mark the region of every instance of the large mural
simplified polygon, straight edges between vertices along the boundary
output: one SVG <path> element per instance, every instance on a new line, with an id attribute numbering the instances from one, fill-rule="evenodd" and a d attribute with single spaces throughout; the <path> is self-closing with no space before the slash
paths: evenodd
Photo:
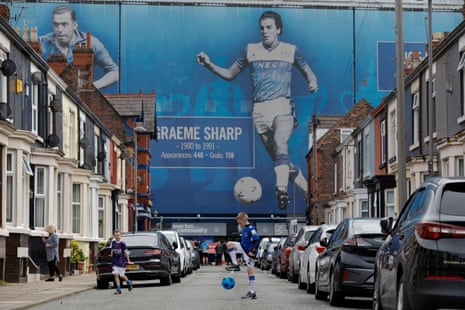
<path id="1" fill-rule="evenodd" d="M 299 171 L 307 178 L 305 156 L 308 151 L 308 123 L 313 114 L 345 114 L 358 100 L 367 99 L 374 107 L 390 92 L 395 84 L 395 15 L 393 10 L 318 8 L 285 8 L 275 7 L 162 5 L 82 3 L 67 4 L 75 13 L 71 19 L 54 18 L 52 12 L 63 3 L 7 2 L 11 10 L 11 24 L 21 32 L 24 27 L 37 27 L 45 58 L 61 53 L 68 56 L 69 33 L 79 33 L 82 38 L 90 31 L 97 62 L 94 74 L 97 86 L 104 93 L 120 93 L 157 92 L 156 107 L 158 119 L 158 140 L 152 142 L 152 188 L 154 207 L 159 214 L 212 215 L 234 214 L 241 210 L 258 215 L 305 215 L 306 201 L 301 189 L 302 180 L 298 179 Z M 404 36 L 407 54 L 415 49 L 424 58 L 426 37 L 425 11 L 405 11 L 404 16 Z M 251 206 L 239 205 L 233 193 L 234 186 L 241 177 L 254 177 L 262 188 L 261 198 Z M 463 19 L 459 12 L 433 12 L 433 32 L 449 32 Z M 266 34 L 270 25 L 262 23 L 259 19 L 264 11 L 273 11 L 281 15 L 282 25 L 274 29 L 274 35 Z M 285 206 L 277 204 L 276 185 L 283 189 L 287 186 L 290 202 Z M 262 48 L 264 42 L 272 35 L 289 44 Z M 302 60 L 306 62 L 316 78 L 313 90 Z M 273 122 L 281 114 L 293 115 L 292 122 Z M 271 101 L 272 108 L 257 109 L 257 104 Z M 262 114 L 263 127 L 255 128 L 258 113 Z M 228 70 L 236 77 L 231 80 L 227 74 L 217 68 Z M 282 91 L 280 95 L 269 95 L 276 90 Z"/>

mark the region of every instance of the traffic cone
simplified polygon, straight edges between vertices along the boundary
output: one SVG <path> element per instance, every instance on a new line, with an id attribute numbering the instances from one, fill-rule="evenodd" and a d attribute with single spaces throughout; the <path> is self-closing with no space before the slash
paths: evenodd
<path id="1" fill-rule="evenodd" d="M 224 254 L 222 254 L 221 265 L 225 265 L 225 258 Z"/>

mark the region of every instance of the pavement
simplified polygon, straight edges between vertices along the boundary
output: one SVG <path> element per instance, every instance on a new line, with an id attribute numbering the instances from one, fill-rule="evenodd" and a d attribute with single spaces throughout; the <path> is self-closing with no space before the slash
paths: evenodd
<path id="1" fill-rule="evenodd" d="M 0 285 L 0 309 L 5 310 L 30 309 L 30 307 L 38 305 L 67 296 L 96 288 L 96 276 L 94 272 L 77 275 L 66 275 L 60 283 L 57 278 L 54 282 L 46 282 L 44 277 L 39 281 L 27 283 L 7 283 L 3 285 Z"/>

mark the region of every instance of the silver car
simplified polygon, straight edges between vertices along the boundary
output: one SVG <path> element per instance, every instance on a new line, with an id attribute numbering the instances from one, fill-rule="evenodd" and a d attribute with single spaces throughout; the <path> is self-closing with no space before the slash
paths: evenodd
<path id="1" fill-rule="evenodd" d="M 308 241 L 316 230 L 320 227 L 316 225 L 306 225 L 301 228 L 297 234 L 295 243 L 292 248 L 290 253 L 289 260 L 289 265 L 287 279 L 295 283 L 297 282 L 300 268 L 300 258 L 304 251 L 307 245 Z"/>
<path id="2" fill-rule="evenodd" d="M 320 241 L 329 240 L 330 237 L 338 225 L 332 225 L 322 224 L 319 228 L 312 236 L 309 240 L 306 248 L 301 257 L 300 263 L 300 267 L 298 279 L 298 287 L 301 289 L 306 289 L 308 293 L 314 293 L 316 259 L 321 252 L 326 249 L 320 243 Z"/>

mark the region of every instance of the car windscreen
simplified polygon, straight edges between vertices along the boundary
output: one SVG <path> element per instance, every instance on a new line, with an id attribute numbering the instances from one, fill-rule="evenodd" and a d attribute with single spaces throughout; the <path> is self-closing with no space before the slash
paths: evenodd
<path id="1" fill-rule="evenodd" d="M 381 228 L 380 223 L 379 221 L 367 220 L 356 220 L 358 221 L 353 221 L 351 225 L 351 235 L 368 234 L 377 233 L 381 233 Z"/>
<path id="2" fill-rule="evenodd" d="M 273 252 L 275 247 L 279 244 L 277 243 L 273 242 L 269 244 L 268 243 L 267 251 L 269 252 Z"/>
<path id="3" fill-rule="evenodd" d="M 305 232 L 304 240 L 307 241 L 308 241 L 315 232 L 317 230 L 312 230 L 310 231 L 311 230 Z"/>
<path id="4" fill-rule="evenodd" d="M 162 232 L 168 239 L 171 243 L 176 241 L 176 237 L 174 233 L 168 232 Z"/>
<path id="5" fill-rule="evenodd" d="M 446 185 L 442 196 L 440 208 L 440 212 L 443 214 L 458 216 L 465 216 L 465 183 L 455 183 Z"/>
<path id="6" fill-rule="evenodd" d="M 128 247 L 153 246 L 157 244 L 158 244 L 158 236 L 156 235 L 138 235 L 136 236 L 124 236 L 122 237 L 122 241 L 124 241 Z"/>

